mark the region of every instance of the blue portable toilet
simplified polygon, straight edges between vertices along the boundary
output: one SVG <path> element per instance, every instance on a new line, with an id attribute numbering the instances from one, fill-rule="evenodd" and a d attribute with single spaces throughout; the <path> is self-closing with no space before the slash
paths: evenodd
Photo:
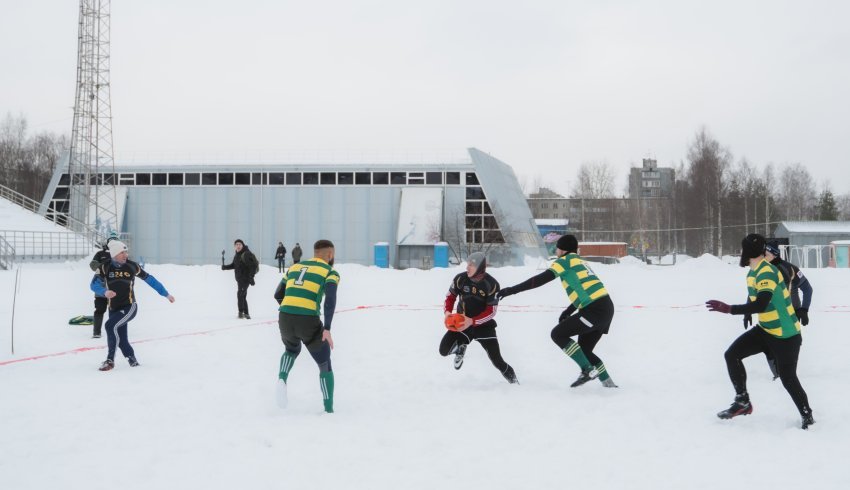
<path id="1" fill-rule="evenodd" d="M 434 246 L 434 267 L 447 268 L 449 265 L 449 252 L 448 243 L 444 242 L 437 242 Z"/>
<path id="2" fill-rule="evenodd" d="M 384 268 L 389 268 L 389 244 L 386 242 L 379 242 L 374 245 L 374 262 L 377 267 Z"/>

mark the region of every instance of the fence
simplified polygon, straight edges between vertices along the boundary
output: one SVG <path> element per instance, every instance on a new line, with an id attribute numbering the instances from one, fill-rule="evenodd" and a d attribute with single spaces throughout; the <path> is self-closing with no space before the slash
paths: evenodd
<path id="1" fill-rule="evenodd" d="M 92 241 L 85 236 L 71 232 L 52 232 L 32 231 L 0 230 L 0 239 L 10 247 L 15 261 L 67 260 L 76 260 L 86 257 L 93 253 Z"/>
<path id="2" fill-rule="evenodd" d="M 9 270 L 13 268 L 15 263 L 15 250 L 13 246 L 2 237 L 0 237 L 0 269 L 5 270 Z"/>

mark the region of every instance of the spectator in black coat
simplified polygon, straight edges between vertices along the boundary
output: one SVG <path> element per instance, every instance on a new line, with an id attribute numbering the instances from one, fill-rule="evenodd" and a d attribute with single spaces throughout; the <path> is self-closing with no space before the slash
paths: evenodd
<path id="1" fill-rule="evenodd" d="M 296 243 L 296 246 L 295 246 L 292 251 L 293 263 L 297 265 L 300 261 L 302 256 L 302 250 L 299 243 Z"/>
<path id="2" fill-rule="evenodd" d="M 276 251 L 275 257 L 278 262 L 279 272 L 282 273 L 285 267 L 285 256 L 287 251 L 284 245 L 280 241 Z"/>
<path id="3" fill-rule="evenodd" d="M 239 318 L 250 319 L 247 301 L 247 291 L 249 286 L 255 284 L 254 277 L 258 271 L 259 263 L 256 257 L 244 243 L 241 239 L 237 239 L 234 243 L 235 253 L 232 262 L 226 265 L 222 263 L 222 270 L 234 270 L 235 278 L 238 284 L 237 295 L 237 301 L 239 312 Z"/>

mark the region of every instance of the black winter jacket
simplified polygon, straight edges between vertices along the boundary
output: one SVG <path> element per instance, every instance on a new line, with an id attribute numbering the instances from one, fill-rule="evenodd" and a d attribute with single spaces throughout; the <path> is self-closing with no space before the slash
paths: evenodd
<path id="1" fill-rule="evenodd" d="M 247 246 L 243 246 L 242 251 L 236 252 L 231 263 L 226 265 L 222 265 L 222 270 L 234 270 L 235 278 L 239 283 L 240 281 L 252 282 L 254 277 L 257 264 L 257 259 Z"/>

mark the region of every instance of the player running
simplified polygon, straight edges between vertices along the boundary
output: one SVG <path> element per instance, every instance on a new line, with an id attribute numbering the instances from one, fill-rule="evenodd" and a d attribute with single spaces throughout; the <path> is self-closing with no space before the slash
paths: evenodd
<path id="1" fill-rule="evenodd" d="M 499 295 L 500 299 L 520 292 L 539 287 L 559 277 L 571 303 L 559 318 L 559 322 L 551 332 L 551 339 L 581 368 L 581 373 L 571 387 L 578 387 L 598 377 L 603 386 L 611 388 L 617 387 L 603 362 L 593 351 L 603 334 L 607 334 L 614 314 L 614 305 L 602 282 L 578 255 L 578 241 L 574 235 L 563 235 L 558 239 L 556 251 L 558 258 L 547 270 L 517 285 L 502 289 Z M 577 343 L 572 339 L 575 335 L 578 339 Z"/>

